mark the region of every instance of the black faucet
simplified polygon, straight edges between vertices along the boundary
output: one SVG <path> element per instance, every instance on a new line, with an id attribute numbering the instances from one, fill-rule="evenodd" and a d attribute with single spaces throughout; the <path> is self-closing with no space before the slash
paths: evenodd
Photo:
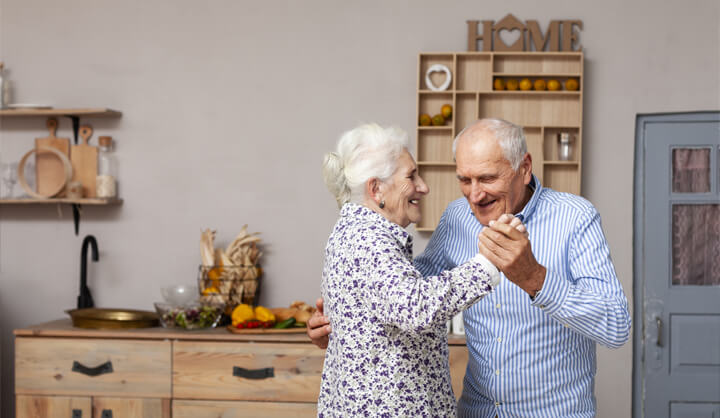
<path id="1" fill-rule="evenodd" d="M 91 235 L 87 235 L 84 239 L 82 244 L 81 255 L 80 289 L 80 293 L 78 297 L 77 308 L 80 309 L 94 307 L 94 302 L 87 284 L 87 254 L 88 246 L 91 246 L 92 250 L 92 260 L 96 262 L 99 260 L 99 253 L 96 238 Z"/>

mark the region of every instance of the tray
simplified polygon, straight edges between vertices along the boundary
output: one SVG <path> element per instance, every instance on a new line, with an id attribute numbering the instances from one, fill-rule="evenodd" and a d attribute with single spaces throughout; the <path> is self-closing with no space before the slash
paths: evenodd
<path id="1" fill-rule="evenodd" d="M 227 326 L 228 331 L 233 333 L 240 334 L 285 334 L 306 333 L 306 327 L 294 327 L 285 329 L 263 328 L 240 329 L 235 327 L 232 324 Z"/>

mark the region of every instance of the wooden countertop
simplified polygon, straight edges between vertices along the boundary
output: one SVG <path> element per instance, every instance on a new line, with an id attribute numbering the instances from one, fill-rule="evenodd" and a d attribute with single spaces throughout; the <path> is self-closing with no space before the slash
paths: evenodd
<path id="1" fill-rule="evenodd" d="M 168 329 L 159 327 L 136 329 L 87 329 L 73 327 L 70 319 L 60 319 L 24 328 L 14 330 L 14 335 L 20 337 L 54 337 L 140 339 L 148 339 L 152 340 L 163 339 L 205 341 L 244 341 L 267 342 L 296 343 L 311 343 L 305 332 L 299 333 L 277 334 L 235 334 L 222 327 L 214 329 L 188 331 L 176 329 Z M 465 345 L 465 340 L 464 336 L 449 335 L 449 345 Z"/>

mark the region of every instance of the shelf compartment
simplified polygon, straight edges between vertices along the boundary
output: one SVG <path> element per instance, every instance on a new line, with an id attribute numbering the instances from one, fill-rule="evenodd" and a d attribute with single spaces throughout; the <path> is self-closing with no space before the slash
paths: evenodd
<path id="1" fill-rule="evenodd" d="M 577 164 L 577 157 L 579 154 L 580 141 L 579 128 L 547 127 L 544 130 L 544 158 L 546 161 L 561 162 Z M 558 134 L 562 132 L 566 132 L 570 134 L 571 138 L 571 143 L 572 157 L 570 161 L 562 161 L 558 160 Z"/>
<path id="2" fill-rule="evenodd" d="M 542 182 L 544 186 L 549 187 L 557 191 L 563 192 L 567 192 L 580 195 L 580 173 L 576 165 L 545 165 Z"/>
<path id="3" fill-rule="evenodd" d="M 478 112 L 477 93 L 463 93 L 461 94 L 456 94 L 455 99 L 454 116 L 453 114 L 455 133 L 457 134 L 470 124 L 478 119 Z"/>
<path id="4" fill-rule="evenodd" d="M 97 117 L 122 117 L 122 112 L 116 110 L 105 108 L 76 108 L 56 109 L 52 109 L 6 109 L 0 110 L 0 116 L 5 117 L 36 116 L 40 117 L 55 116 L 74 116 Z"/>
<path id="5" fill-rule="evenodd" d="M 419 111 L 418 117 L 422 114 L 427 114 L 431 116 L 441 113 L 441 107 L 445 104 L 453 104 L 453 94 L 445 92 L 439 93 L 423 93 L 425 92 L 419 94 L 418 112 Z M 451 128 L 451 126 L 446 120 L 446 125 L 433 128 Z"/>
<path id="6" fill-rule="evenodd" d="M 452 146 L 453 138 L 451 130 L 422 130 L 418 131 L 417 158 L 419 163 L 431 160 L 438 162 L 447 162 L 453 164 Z"/>
<path id="7" fill-rule="evenodd" d="M 572 125 L 581 119 L 580 96 L 554 95 L 535 93 L 536 94 L 510 95 L 486 94 L 479 94 L 479 117 L 490 117 L 504 119 L 523 126 L 529 126 L 533 125 L 542 126 L 552 125 L 557 126 Z"/>
<path id="8" fill-rule="evenodd" d="M 430 189 L 430 194 L 421 199 L 420 204 L 422 215 L 422 220 L 415 226 L 419 230 L 423 230 L 428 231 L 434 229 L 438 223 L 447 203 L 456 199 L 462 197 L 457 178 L 454 164 L 451 166 L 435 166 L 421 165 L 418 172 Z M 438 204 L 438 202 L 443 202 L 443 204 Z"/>
<path id="9" fill-rule="evenodd" d="M 448 89 L 454 89 L 456 77 L 454 65 L 454 58 L 453 54 L 421 54 L 419 57 L 419 72 L 418 76 L 419 86 L 419 90 L 426 90 L 431 91 L 425 81 L 427 71 L 432 65 L 439 64 L 447 66 L 452 76 L 452 80 Z M 433 73 L 430 78 L 434 85 L 439 86 L 444 82 L 445 78 L 444 74 L 440 73 Z"/>
<path id="10" fill-rule="evenodd" d="M 454 85 L 457 90 L 479 91 L 488 91 L 492 90 L 492 64 L 490 55 L 457 55 L 457 68 L 455 76 L 455 81 Z"/>
<path id="11" fill-rule="evenodd" d="M 493 61 L 493 72 L 500 73 L 519 73 L 528 74 L 533 73 L 562 74 L 571 73 L 582 73 L 582 55 L 567 55 L 529 54 L 515 55 L 495 54 Z"/>

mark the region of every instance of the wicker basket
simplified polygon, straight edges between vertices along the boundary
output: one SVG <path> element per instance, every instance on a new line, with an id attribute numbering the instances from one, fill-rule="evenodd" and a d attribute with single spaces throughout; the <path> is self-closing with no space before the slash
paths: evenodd
<path id="1" fill-rule="evenodd" d="M 200 265 L 198 275 L 198 289 L 200 293 L 202 301 L 209 304 L 218 305 L 223 304 L 226 308 L 226 312 L 230 312 L 237 304 L 245 303 L 254 306 L 258 298 L 262 271 L 259 266 L 204 266 Z"/>

